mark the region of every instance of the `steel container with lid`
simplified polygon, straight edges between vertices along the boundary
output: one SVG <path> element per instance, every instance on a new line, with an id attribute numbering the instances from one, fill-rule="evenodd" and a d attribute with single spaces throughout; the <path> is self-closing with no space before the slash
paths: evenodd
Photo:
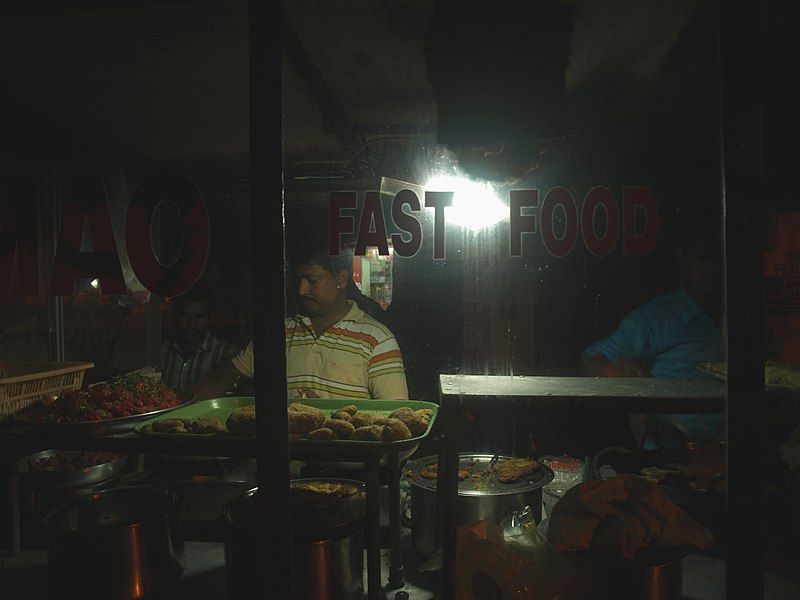
<path id="1" fill-rule="evenodd" d="M 47 538 L 48 574 L 55 597 L 101 598 L 105 600 L 129 600 L 164 590 L 177 581 L 184 569 L 184 542 L 180 529 L 179 510 L 183 495 L 163 487 L 141 486 L 113 488 L 81 497 L 49 513 L 43 520 L 43 529 Z"/>
<path id="2" fill-rule="evenodd" d="M 468 472 L 467 478 L 459 481 L 458 496 L 458 524 L 468 524 L 488 518 L 498 525 L 504 517 L 515 511 L 530 507 L 537 522 L 541 519 L 541 502 L 542 488 L 553 480 L 554 474 L 550 468 L 542 464 L 532 473 L 513 483 L 501 483 L 494 475 L 491 464 L 514 459 L 510 456 L 476 453 L 460 453 L 458 470 Z M 408 462 L 404 472 L 411 484 L 410 523 L 414 547 L 424 556 L 431 557 L 442 543 L 437 540 L 437 532 L 442 521 L 441 516 L 437 514 L 437 479 L 422 477 L 420 470 L 438 462 L 438 456 L 431 455 Z"/>
<path id="3" fill-rule="evenodd" d="M 363 528 L 366 515 L 366 506 L 363 481 L 333 478 L 291 479 L 292 497 L 293 557 L 292 596 L 296 599 L 321 600 L 331 599 L 354 600 L 363 598 Z M 223 515 L 229 529 L 225 552 L 227 584 L 230 597 L 235 600 L 257 598 L 261 590 L 260 573 L 268 571 L 260 562 L 256 498 L 257 488 L 253 488 L 231 500 L 224 508 Z M 297 488 L 305 483 L 323 483 L 340 484 L 357 488 L 357 495 L 328 503 L 323 508 L 302 502 L 296 494 Z"/>

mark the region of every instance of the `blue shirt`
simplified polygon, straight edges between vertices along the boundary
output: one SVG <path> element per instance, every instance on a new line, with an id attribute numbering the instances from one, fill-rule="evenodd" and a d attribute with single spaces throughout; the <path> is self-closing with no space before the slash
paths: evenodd
<path id="1" fill-rule="evenodd" d="M 584 363 L 594 356 L 602 355 L 614 364 L 621 358 L 640 358 L 647 366 L 654 377 L 665 378 L 694 379 L 704 377 L 697 367 L 702 362 L 722 360 L 720 327 L 691 296 L 683 286 L 679 286 L 633 311 L 623 319 L 617 329 L 606 337 L 588 346 L 581 355 Z M 715 414 L 674 414 L 670 415 L 651 415 L 648 419 L 648 431 L 658 423 L 669 423 L 690 439 L 715 437 L 722 417 Z M 652 446 L 652 435 L 647 432 L 644 447 Z"/>

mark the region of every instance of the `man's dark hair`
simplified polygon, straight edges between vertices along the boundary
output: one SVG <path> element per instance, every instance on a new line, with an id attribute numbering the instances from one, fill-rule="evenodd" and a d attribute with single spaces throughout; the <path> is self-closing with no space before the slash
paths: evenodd
<path id="1" fill-rule="evenodd" d="M 315 242 L 310 242 L 299 240 L 287 247 L 287 259 L 290 272 L 301 265 L 318 265 L 335 276 L 342 270 L 346 271 L 349 277 L 352 271 L 353 255 L 348 249 L 342 248 L 338 256 L 331 255 L 328 247 Z"/>
<path id="2" fill-rule="evenodd" d="M 210 313 L 213 309 L 213 293 L 208 287 L 204 285 L 195 286 L 183 295 L 176 297 L 172 299 L 172 311 L 175 312 L 182 308 L 189 302 L 193 301 L 204 306 Z"/>

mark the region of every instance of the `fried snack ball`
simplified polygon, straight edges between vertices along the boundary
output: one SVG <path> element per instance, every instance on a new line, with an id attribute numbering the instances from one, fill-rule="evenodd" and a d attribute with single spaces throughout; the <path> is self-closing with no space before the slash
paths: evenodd
<path id="1" fill-rule="evenodd" d="M 407 407 L 402 407 L 395 410 L 391 413 L 389 414 L 389 418 L 396 418 L 398 414 L 408 412 L 413 412 L 411 408 Z"/>
<path id="2" fill-rule="evenodd" d="M 289 431 L 292 434 L 305 434 L 321 427 L 325 421 L 325 417 L 323 413 L 318 414 L 304 411 L 291 411 L 287 412 Z"/>
<path id="3" fill-rule="evenodd" d="M 328 428 L 322 427 L 309 432 L 306 436 L 308 439 L 323 440 L 334 440 L 339 439 L 338 435 L 332 430 Z"/>
<path id="4" fill-rule="evenodd" d="M 298 402 L 288 404 L 287 410 L 290 434 L 304 434 L 319 428 L 322 426 L 326 419 L 325 414 L 319 409 L 302 404 Z"/>
<path id="5" fill-rule="evenodd" d="M 337 409 L 337 412 L 345 412 L 351 415 L 351 416 L 355 415 L 358 411 L 358 408 L 354 405 L 350 404 Z"/>
<path id="6" fill-rule="evenodd" d="M 339 439 L 348 439 L 354 430 L 354 426 L 349 422 L 345 420 L 335 419 L 326 419 L 323 425 L 323 428 L 327 428 L 333 431 L 338 435 Z"/>
<path id="7" fill-rule="evenodd" d="M 352 421 L 352 415 L 347 412 L 339 410 L 332 413 L 330 418 L 336 420 L 342 420 L 348 422 Z"/>
<path id="8" fill-rule="evenodd" d="M 388 418 L 383 427 L 382 437 L 383 441 L 389 442 L 407 439 L 412 437 L 410 430 L 400 419 L 392 418 Z"/>
<path id="9" fill-rule="evenodd" d="M 367 426 L 374 425 L 380 425 L 384 423 L 386 419 L 375 414 L 360 412 L 353 416 L 351 422 L 356 429 Z"/>
<path id="10" fill-rule="evenodd" d="M 424 434 L 428 426 L 429 421 L 425 419 L 409 408 L 401 408 L 391 413 L 390 418 L 398 419 L 404 423 L 414 437 Z"/>
<path id="11" fill-rule="evenodd" d="M 256 435 L 256 417 L 255 406 L 249 406 L 236 410 L 230 414 L 226 422 L 228 430 L 231 434 L 240 435 L 252 436 Z"/>
<path id="12" fill-rule="evenodd" d="M 433 413 L 433 409 L 424 408 L 418 410 L 414 412 L 426 421 L 429 422 L 432 417 Z"/>
<path id="13" fill-rule="evenodd" d="M 371 425 L 358 428 L 354 430 L 350 437 L 351 440 L 380 441 L 382 442 L 383 426 L 377 425 Z"/>

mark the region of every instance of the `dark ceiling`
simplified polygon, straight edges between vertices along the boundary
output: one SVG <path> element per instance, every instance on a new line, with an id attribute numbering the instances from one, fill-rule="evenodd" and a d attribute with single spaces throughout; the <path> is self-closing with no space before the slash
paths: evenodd
<path id="1" fill-rule="evenodd" d="M 248 5 L 240 0 L 212 0 L 191 2 L 127 2 L 120 8 L 64 9 L 36 14 L 34 10 L 6 13 L 0 22 L 2 92 L 7 102 L 22 106 L 70 131 L 101 140 L 138 159 L 234 173 L 246 173 L 248 152 Z M 426 73 L 423 34 L 434 10 L 434 0 L 298 0 L 285 3 L 289 25 L 284 64 L 285 134 L 284 153 L 287 169 L 320 169 L 352 159 L 359 146 L 380 137 L 400 146 L 432 140 L 437 115 Z M 687 91 L 682 79 L 691 82 L 705 61 L 694 45 L 693 20 L 700 0 L 603 0 L 567 0 L 574 16 L 566 80 L 567 108 L 572 130 L 588 123 L 663 119 Z"/>

